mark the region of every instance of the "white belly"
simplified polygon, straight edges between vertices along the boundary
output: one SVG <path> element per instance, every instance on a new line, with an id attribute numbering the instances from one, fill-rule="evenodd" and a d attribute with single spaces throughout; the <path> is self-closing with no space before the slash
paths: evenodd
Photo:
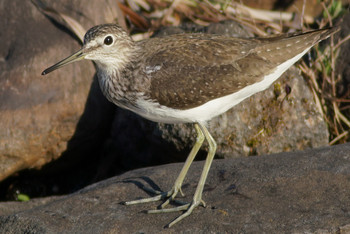
<path id="1" fill-rule="evenodd" d="M 262 81 L 248 86 L 235 93 L 212 100 L 200 106 L 186 110 L 174 109 L 159 105 L 159 104 L 140 98 L 137 103 L 140 109 L 132 110 L 143 117 L 156 122 L 173 123 L 205 122 L 225 112 L 245 99 L 258 92 L 265 90 L 287 70 L 291 66 L 303 56 L 311 47 L 309 47 L 300 54 L 285 62 L 276 67 L 273 73 L 265 76 Z"/>

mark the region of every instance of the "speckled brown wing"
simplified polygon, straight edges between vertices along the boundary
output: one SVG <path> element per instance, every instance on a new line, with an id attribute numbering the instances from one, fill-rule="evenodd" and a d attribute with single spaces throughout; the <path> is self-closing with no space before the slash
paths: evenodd
<path id="1" fill-rule="evenodd" d="M 146 95 L 151 99 L 167 107 L 178 109 L 189 109 L 203 104 L 213 99 L 231 94 L 243 88 L 248 85 L 261 81 L 265 75 L 272 73 L 277 66 L 283 62 L 297 55 L 313 45 L 319 40 L 323 32 L 320 31 L 309 33 L 293 36 L 279 36 L 275 38 L 261 39 L 242 39 L 213 35 L 176 35 L 171 37 L 157 38 L 149 40 L 142 45 L 145 49 L 152 48 L 153 51 L 146 51 L 147 56 L 143 58 L 141 71 L 150 78 L 150 90 Z M 152 47 L 147 44 L 152 42 Z"/>
<path id="2" fill-rule="evenodd" d="M 175 70 L 174 66 L 172 70 L 173 71 L 165 70 L 159 73 L 160 76 L 154 76 L 151 83 L 151 98 L 154 99 L 162 105 L 177 109 L 189 109 L 203 104 L 213 99 L 228 95 L 237 91 L 248 85 L 253 84 L 261 80 L 263 76 L 263 72 L 268 68 L 272 69 L 273 67 L 269 62 L 264 60 L 257 56 L 252 54 L 243 59 L 238 60 L 236 65 L 229 64 L 213 65 L 202 66 L 202 67 L 188 65 L 182 66 Z M 167 81 L 161 78 L 165 76 L 168 77 Z M 249 59 L 249 63 L 245 62 Z"/>
<path id="3" fill-rule="evenodd" d="M 245 86 L 256 82 L 257 73 L 261 72 L 257 65 L 261 65 L 267 63 L 258 57 L 250 55 L 250 52 L 255 46 L 252 40 L 241 39 L 231 40 L 231 38 L 215 35 L 199 35 L 176 35 L 172 37 L 161 38 L 157 38 L 147 41 L 147 43 L 152 43 L 152 49 L 157 52 L 147 51 L 148 56 L 140 63 L 144 65 L 141 70 L 151 79 L 150 91 L 147 95 L 151 99 L 165 106 L 178 109 L 188 109 L 202 104 L 216 98 L 227 95 L 240 89 Z M 243 58 L 248 56 L 258 61 L 251 63 L 241 64 L 239 61 Z M 242 73 L 247 70 L 251 70 L 251 73 L 242 78 Z M 146 43 L 145 48 L 148 48 Z"/>

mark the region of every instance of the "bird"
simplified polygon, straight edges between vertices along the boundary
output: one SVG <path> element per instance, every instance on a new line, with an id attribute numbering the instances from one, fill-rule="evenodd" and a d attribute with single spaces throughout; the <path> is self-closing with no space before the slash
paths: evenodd
<path id="1" fill-rule="evenodd" d="M 111 102 L 120 107 L 131 111 L 151 121 L 170 124 L 185 123 L 193 123 L 197 135 L 195 143 L 186 160 L 172 188 L 166 192 L 155 191 L 156 196 L 132 201 L 123 202 L 128 205 L 165 200 L 157 209 L 148 211 L 148 213 L 157 213 L 183 211 L 180 215 L 165 227 L 170 227 L 191 214 L 195 207 L 206 204 L 202 199 L 202 194 L 205 182 L 216 151 L 217 144 L 207 129 L 208 121 L 223 113 L 252 95 L 266 89 L 316 44 L 338 31 L 340 27 L 333 27 L 306 32 L 273 36 L 265 38 L 240 38 L 221 35 L 199 33 L 177 34 L 146 39 L 139 41 L 134 41 L 126 31 L 116 24 L 105 24 L 92 27 L 85 34 L 82 48 L 75 53 L 43 71 L 41 75 L 45 75 L 68 64 L 84 59 L 93 60 L 96 65 L 99 84 L 104 95 Z M 198 184 L 191 202 L 171 208 L 165 208 L 179 193 L 183 196 L 182 184 L 192 162 L 205 140 L 209 145 L 206 159 Z"/>

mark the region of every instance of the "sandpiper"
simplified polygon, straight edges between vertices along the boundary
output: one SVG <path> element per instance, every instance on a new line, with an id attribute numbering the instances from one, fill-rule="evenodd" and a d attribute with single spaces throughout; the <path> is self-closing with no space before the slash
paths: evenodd
<path id="1" fill-rule="evenodd" d="M 86 32 L 82 49 L 72 55 L 43 71 L 43 75 L 70 63 L 83 59 L 93 60 L 97 66 L 97 73 L 100 86 L 107 99 L 116 105 L 134 112 L 152 121 L 167 123 L 193 123 L 197 133 L 196 141 L 179 175 L 170 191 L 160 193 L 154 197 L 125 202 L 127 205 L 156 201 L 167 198 L 165 202 L 158 209 L 148 211 L 148 213 L 155 213 L 177 211 L 184 211 L 181 215 L 167 225 L 169 227 L 191 214 L 192 210 L 200 204 L 206 205 L 202 199 L 202 192 L 216 149 L 216 144 L 206 127 L 206 122 L 214 117 L 223 113 L 250 96 L 267 88 L 308 51 L 312 46 L 336 32 L 339 28 L 335 27 L 291 35 L 287 34 L 266 38 L 253 38 L 247 39 L 208 34 L 181 34 L 152 38 L 135 42 L 120 26 L 113 24 L 97 25 Z M 181 186 L 189 168 L 204 140 L 208 140 L 209 148 L 207 158 L 197 187 L 192 202 L 173 208 L 164 208 L 181 191 Z"/>

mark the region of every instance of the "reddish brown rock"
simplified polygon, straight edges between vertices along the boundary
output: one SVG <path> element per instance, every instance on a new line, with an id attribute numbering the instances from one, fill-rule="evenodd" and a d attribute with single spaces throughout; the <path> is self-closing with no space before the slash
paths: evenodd
<path id="1" fill-rule="evenodd" d="M 19 3 L 15 1 L 8 1 L 0 7 L 2 22 L 0 26 L 1 36 L 0 55 L 0 155 L 0 180 L 21 169 L 27 168 L 40 167 L 46 163 L 60 156 L 67 147 L 67 143 L 74 133 L 77 123 L 83 111 L 91 84 L 95 69 L 91 62 L 71 65 L 44 78 L 41 74 L 42 70 L 56 62 L 58 58 L 63 58 L 79 48 L 79 44 L 65 28 L 47 18 L 29 1 Z M 117 3 L 111 0 L 91 1 L 87 4 L 83 1 L 44 1 L 48 6 L 75 19 L 87 28 L 100 23 L 113 20 L 112 16 Z"/>

